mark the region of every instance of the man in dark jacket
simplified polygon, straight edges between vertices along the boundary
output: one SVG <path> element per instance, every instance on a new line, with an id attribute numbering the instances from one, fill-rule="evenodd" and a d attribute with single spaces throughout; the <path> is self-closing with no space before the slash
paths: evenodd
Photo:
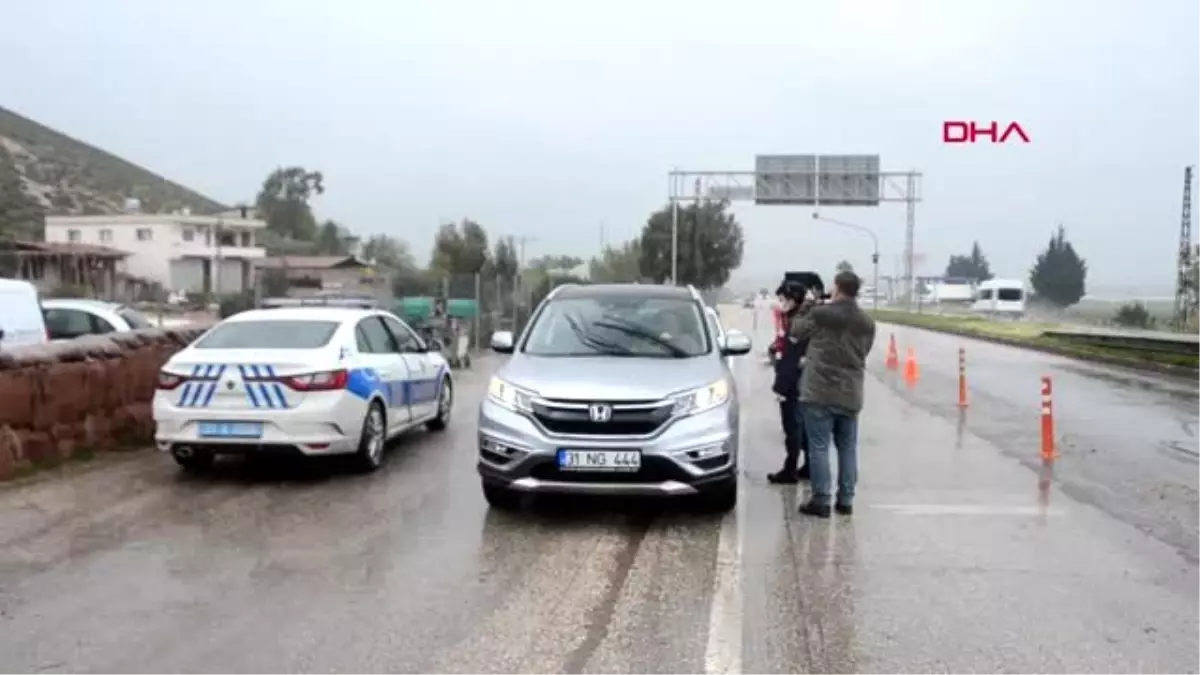
<path id="1" fill-rule="evenodd" d="M 834 278 L 834 293 L 830 303 L 815 307 L 793 325 L 790 335 L 797 340 L 808 340 L 806 360 L 800 384 L 800 398 L 807 441 L 807 459 L 811 474 L 812 496 L 809 502 L 800 508 L 801 513 L 828 519 L 834 509 L 845 515 L 851 514 L 857 476 L 857 440 L 858 414 L 862 410 L 865 363 L 875 337 L 875 322 L 856 303 L 861 281 L 853 272 L 841 272 Z M 838 479 L 835 505 L 829 454 L 831 437 L 838 454 Z"/>
<path id="2" fill-rule="evenodd" d="M 768 475 L 768 481 L 777 484 L 794 484 L 809 477 L 808 463 L 802 460 L 806 442 L 799 396 L 799 381 L 807 340 L 794 339 L 785 334 L 778 347 L 778 356 L 774 364 L 775 372 L 773 390 L 779 401 L 781 420 L 785 435 L 785 459 L 782 469 Z M 803 304 L 808 290 L 799 282 L 787 282 L 779 288 L 784 311 L 784 325 L 790 327 L 808 308 Z"/>

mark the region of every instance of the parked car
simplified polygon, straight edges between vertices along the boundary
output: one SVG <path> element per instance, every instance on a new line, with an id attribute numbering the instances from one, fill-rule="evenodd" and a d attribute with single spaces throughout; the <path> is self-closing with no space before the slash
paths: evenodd
<path id="1" fill-rule="evenodd" d="M 221 454 L 263 455 L 277 453 L 310 456 L 349 455 L 366 472 L 380 467 L 386 440 L 421 425 L 438 432 L 447 428 L 452 410 L 453 384 L 448 362 L 395 315 L 374 308 L 328 307 L 289 307 L 249 310 L 227 318 L 170 359 L 161 370 L 152 406 L 157 448 L 172 455 L 185 470 L 203 469 Z"/>
<path id="2" fill-rule="evenodd" d="M 25 346 L 43 344 L 49 341 L 47 328 L 41 308 L 38 291 L 34 285 L 27 281 L 10 279 L 0 279 L 0 349 L 8 349 Z"/>
<path id="3" fill-rule="evenodd" d="M 70 340 L 86 335 L 106 334 L 116 332 L 126 332 L 155 326 L 143 314 L 123 304 L 87 299 L 44 299 L 41 303 L 46 329 L 51 340 Z"/>
<path id="4" fill-rule="evenodd" d="M 540 304 L 518 342 L 507 330 L 492 335 L 492 350 L 512 355 L 493 377 L 479 412 L 479 469 L 484 497 L 493 507 L 516 507 L 522 494 L 545 493 L 673 497 L 694 496 L 719 512 L 733 509 L 737 500 L 739 407 L 736 389 L 726 358 L 750 352 L 750 338 L 733 329 L 718 338 L 695 289 L 657 285 L 617 284 L 556 287 Z"/>

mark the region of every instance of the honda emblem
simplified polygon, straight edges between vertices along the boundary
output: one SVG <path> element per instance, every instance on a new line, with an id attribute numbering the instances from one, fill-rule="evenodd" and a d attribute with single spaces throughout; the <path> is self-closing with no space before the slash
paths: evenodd
<path id="1" fill-rule="evenodd" d="M 597 422 L 601 423 L 610 421 L 612 416 L 612 406 L 605 404 L 596 403 L 590 405 L 588 409 L 589 415 L 589 419 L 593 422 Z"/>

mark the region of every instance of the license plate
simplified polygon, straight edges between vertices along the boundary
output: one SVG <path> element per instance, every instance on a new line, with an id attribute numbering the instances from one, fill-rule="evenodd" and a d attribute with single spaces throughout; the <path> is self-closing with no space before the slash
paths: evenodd
<path id="1" fill-rule="evenodd" d="M 258 422 L 234 422 L 212 421 L 212 422 L 199 422 L 199 436 L 207 438 L 261 438 L 263 431 L 263 424 Z"/>
<path id="2" fill-rule="evenodd" d="M 637 450 L 623 450 L 619 451 L 605 450 L 573 450 L 563 449 L 557 452 L 558 465 L 561 470 L 574 471 L 591 471 L 632 472 L 640 469 L 641 461 L 641 452 Z"/>

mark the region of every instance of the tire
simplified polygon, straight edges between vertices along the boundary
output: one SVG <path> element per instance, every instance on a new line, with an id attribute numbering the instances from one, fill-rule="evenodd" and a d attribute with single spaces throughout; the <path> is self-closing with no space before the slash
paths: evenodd
<path id="1" fill-rule="evenodd" d="M 485 482 L 481 484 L 484 496 L 490 507 L 502 510 L 515 510 L 519 509 L 522 495 L 514 490 Z"/>
<path id="2" fill-rule="evenodd" d="M 205 471 L 211 468 L 215 460 L 215 456 L 210 452 L 202 451 L 194 451 L 190 456 L 183 456 L 172 451 L 172 456 L 175 461 L 185 472 L 194 473 Z"/>
<path id="3" fill-rule="evenodd" d="M 364 417 L 359 446 L 354 456 L 354 463 L 361 472 L 373 472 L 379 469 L 382 464 L 386 441 L 386 416 L 383 408 L 378 401 L 372 401 Z"/>
<path id="4" fill-rule="evenodd" d="M 711 491 L 700 495 L 700 509 L 708 513 L 727 513 L 735 509 L 738 499 L 738 489 L 736 480 Z"/>
<path id="5" fill-rule="evenodd" d="M 452 412 L 453 402 L 453 386 L 451 381 L 448 377 L 443 379 L 443 384 L 439 395 L 438 410 L 438 416 L 426 423 L 427 428 L 431 431 L 443 431 L 448 427 Z"/>

